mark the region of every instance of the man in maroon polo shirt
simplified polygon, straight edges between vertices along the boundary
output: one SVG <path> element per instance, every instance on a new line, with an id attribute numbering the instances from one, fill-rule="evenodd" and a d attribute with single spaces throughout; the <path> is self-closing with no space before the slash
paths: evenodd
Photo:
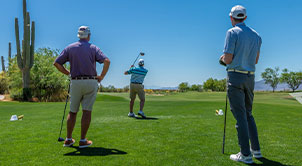
<path id="1" fill-rule="evenodd" d="M 92 145 L 92 141 L 86 139 L 86 135 L 89 128 L 90 123 L 91 119 L 91 112 L 96 98 L 98 87 L 98 82 L 101 82 L 104 78 L 108 70 L 110 65 L 110 61 L 102 52 L 98 47 L 90 43 L 89 44 L 91 34 L 89 27 L 85 26 L 81 26 L 78 31 L 78 36 L 80 40 L 66 47 L 61 53 L 59 57 L 55 60 L 54 65 L 59 71 L 66 75 L 71 75 L 70 92 L 70 111 L 67 118 L 67 136 L 63 146 L 68 147 L 73 145 L 75 141 L 72 137 L 72 133 L 75 125 L 77 113 L 81 103 L 83 112 L 81 123 L 81 139 L 79 143 L 79 148 L 84 148 Z M 96 66 L 96 62 L 104 63 L 103 69 L 101 74 L 97 77 Z M 70 62 L 70 72 L 63 66 L 66 62 Z"/>

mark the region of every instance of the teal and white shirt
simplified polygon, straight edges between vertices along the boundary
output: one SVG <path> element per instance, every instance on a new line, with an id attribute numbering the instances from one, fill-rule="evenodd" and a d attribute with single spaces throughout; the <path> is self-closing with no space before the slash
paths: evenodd
<path id="1" fill-rule="evenodd" d="M 144 81 L 144 79 L 148 71 L 148 70 L 143 67 L 139 66 L 141 67 L 134 67 L 130 68 L 127 72 L 129 74 L 131 74 L 131 83 L 141 83 L 141 85 Z"/>

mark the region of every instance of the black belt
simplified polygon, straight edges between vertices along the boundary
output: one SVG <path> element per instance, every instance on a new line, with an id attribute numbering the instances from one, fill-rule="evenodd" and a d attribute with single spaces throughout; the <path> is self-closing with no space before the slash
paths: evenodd
<path id="1" fill-rule="evenodd" d="M 131 82 L 133 84 L 141 84 L 143 83 Z"/>
<path id="2" fill-rule="evenodd" d="M 95 76 L 81 76 L 77 77 L 72 77 L 72 80 L 83 80 L 90 79 L 97 80 L 99 79 Z"/>

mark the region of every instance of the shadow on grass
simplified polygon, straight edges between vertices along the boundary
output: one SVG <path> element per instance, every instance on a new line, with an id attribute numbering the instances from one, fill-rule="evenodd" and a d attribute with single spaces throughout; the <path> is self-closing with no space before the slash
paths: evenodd
<path id="1" fill-rule="evenodd" d="M 262 158 L 257 159 L 257 160 L 262 162 L 262 164 L 249 164 L 247 165 L 258 166 L 289 166 L 291 165 L 286 165 L 279 162 L 270 160 L 264 157 Z"/>
<path id="2" fill-rule="evenodd" d="M 101 147 L 96 147 L 80 148 L 77 146 L 74 146 L 70 147 L 76 149 L 76 151 L 72 152 L 70 152 L 63 155 L 66 156 L 99 156 L 116 155 L 123 155 L 128 153 L 126 152 L 115 149 L 109 149 Z"/>
<path id="3" fill-rule="evenodd" d="M 158 120 L 158 118 L 150 117 L 143 118 L 141 117 L 135 117 L 135 119 L 140 120 Z"/>

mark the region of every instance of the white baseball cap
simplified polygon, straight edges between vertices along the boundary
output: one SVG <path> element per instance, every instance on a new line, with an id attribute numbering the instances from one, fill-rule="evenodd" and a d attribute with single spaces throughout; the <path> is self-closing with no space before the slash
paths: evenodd
<path id="1" fill-rule="evenodd" d="M 144 66 L 144 60 L 143 59 L 139 59 L 138 65 L 142 66 L 143 64 Z"/>
<path id="2" fill-rule="evenodd" d="M 236 19 L 244 19 L 246 16 L 246 8 L 240 5 L 237 5 L 232 8 L 230 13 L 229 16 L 231 16 Z"/>
<path id="3" fill-rule="evenodd" d="M 81 39 L 82 38 L 87 38 L 89 34 L 90 35 L 91 34 L 90 29 L 88 26 L 80 26 L 78 30 L 78 34 L 77 37 Z"/>

